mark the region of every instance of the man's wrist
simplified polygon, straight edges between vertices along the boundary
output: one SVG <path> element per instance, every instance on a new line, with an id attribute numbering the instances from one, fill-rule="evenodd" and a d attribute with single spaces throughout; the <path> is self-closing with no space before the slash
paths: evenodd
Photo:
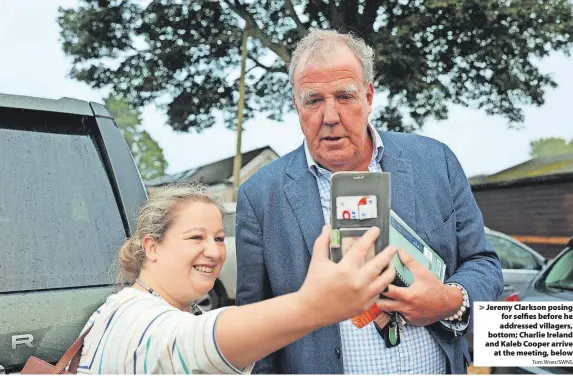
<path id="1" fill-rule="evenodd" d="M 448 294 L 449 298 L 448 301 L 452 303 L 449 305 L 449 309 L 446 316 L 443 320 L 452 321 L 461 321 L 466 315 L 469 311 L 469 297 L 465 289 L 460 285 L 456 283 L 448 283 L 446 285 L 450 293 Z"/>

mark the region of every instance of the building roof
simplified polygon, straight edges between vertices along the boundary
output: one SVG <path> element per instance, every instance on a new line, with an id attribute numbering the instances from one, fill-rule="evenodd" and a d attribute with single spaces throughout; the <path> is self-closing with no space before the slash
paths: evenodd
<path id="1" fill-rule="evenodd" d="M 569 153 L 551 157 L 535 158 L 491 175 L 481 175 L 475 176 L 469 179 L 471 186 L 486 184 L 508 182 L 516 180 L 531 179 L 563 174 L 569 174 L 573 173 L 573 153 Z"/>
<path id="2" fill-rule="evenodd" d="M 172 182 L 194 180 L 206 185 L 212 185 L 224 183 L 233 176 L 234 154 L 233 156 L 217 161 L 174 174 L 148 180 L 144 183 L 148 187 L 154 187 L 163 185 Z M 270 146 L 267 146 L 242 153 L 242 162 L 241 169 L 250 162 L 264 151 L 269 150 L 278 155 Z"/>

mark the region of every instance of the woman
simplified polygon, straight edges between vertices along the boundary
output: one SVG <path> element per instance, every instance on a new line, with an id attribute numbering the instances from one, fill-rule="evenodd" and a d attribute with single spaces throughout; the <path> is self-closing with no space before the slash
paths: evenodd
<path id="1" fill-rule="evenodd" d="M 255 361 L 321 327 L 336 323 L 361 313 L 375 302 L 378 296 L 395 277 L 393 267 L 381 273 L 396 250 L 388 248 L 366 264 L 362 263 L 367 251 L 379 234 L 378 228 L 371 228 L 355 245 L 338 265 L 329 260 L 329 231 L 325 227 L 316 241 L 307 277 L 299 291 L 250 305 L 224 308 L 203 313 L 192 303 L 213 288 L 226 256 L 223 226 L 224 209 L 199 186 L 187 183 L 160 188 L 139 211 L 136 233 L 120 248 L 119 260 L 121 272 L 133 284 L 110 297 L 92 316 L 85 327 L 92 327 L 85 339 L 78 373 L 126 374 L 131 373 L 187 374 L 192 373 L 249 373 Z"/>

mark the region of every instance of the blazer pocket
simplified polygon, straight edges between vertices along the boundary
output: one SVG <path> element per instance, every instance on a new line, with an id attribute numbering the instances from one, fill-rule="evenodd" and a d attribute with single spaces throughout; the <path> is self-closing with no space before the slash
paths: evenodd
<path id="1" fill-rule="evenodd" d="M 436 241 L 447 235 L 452 233 L 452 231 L 455 231 L 455 211 L 453 211 L 445 221 L 445 222 L 438 226 L 432 229 L 426 231 L 427 238 L 431 241 Z"/>
<path id="2" fill-rule="evenodd" d="M 454 210 L 449 216 L 444 223 L 432 229 L 425 232 L 426 237 L 428 240 L 428 245 L 442 257 L 446 265 L 446 278 L 452 275 L 456 264 L 457 243 L 456 228 L 456 214 Z"/>

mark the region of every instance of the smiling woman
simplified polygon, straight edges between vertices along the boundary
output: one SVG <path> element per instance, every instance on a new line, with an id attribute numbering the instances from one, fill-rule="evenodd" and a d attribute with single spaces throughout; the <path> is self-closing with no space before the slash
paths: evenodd
<path id="1" fill-rule="evenodd" d="M 329 260 L 329 232 L 326 226 L 316 242 L 307 277 L 299 291 L 259 303 L 237 307 L 229 307 L 203 312 L 193 302 L 212 289 L 226 258 L 225 237 L 223 219 L 225 210 L 217 200 L 205 193 L 204 187 L 189 183 L 178 183 L 158 188 L 139 212 L 136 231 L 121 248 L 119 254 L 120 273 L 119 282 L 128 281 L 130 286 L 111 296 L 91 317 L 82 332 L 87 333 L 77 373 L 134 374 L 138 373 L 171 374 L 208 373 L 235 373 L 250 372 L 254 362 L 315 330 L 349 318 L 372 306 L 379 295 L 394 278 L 394 269 L 386 267 L 396 250 L 390 247 L 363 265 L 365 254 L 379 234 L 378 228 L 371 228 L 353 247 L 339 264 Z"/>
<path id="2" fill-rule="evenodd" d="M 224 243 L 225 236 L 221 217 L 225 212 L 223 206 L 205 193 L 199 187 L 178 185 L 158 190 L 142 209 L 138 218 L 137 232 L 120 248 L 120 274 L 117 282 L 136 282 L 135 288 L 145 291 L 149 285 L 170 304 L 181 309 L 199 296 L 206 294 L 212 289 L 226 257 L 226 251 Z"/>

